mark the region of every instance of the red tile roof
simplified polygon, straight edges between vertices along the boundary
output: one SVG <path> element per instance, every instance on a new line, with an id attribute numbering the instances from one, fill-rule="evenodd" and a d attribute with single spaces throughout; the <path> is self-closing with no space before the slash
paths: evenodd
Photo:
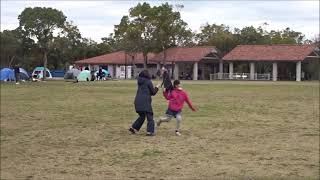
<path id="1" fill-rule="evenodd" d="M 197 62 L 201 60 L 204 57 L 213 52 L 217 52 L 217 50 L 215 46 L 200 46 L 196 47 L 178 47 L 170 48 L 166 50 L 166 62 Z M 163 52 L 160 52 L 153 58 L 149 60 L 154 61 L 160 62 L 163 60 L 163 56 L 164 56 Z"/>
<path id="2" fill-rule="evenodd" d="M 115 52 L 103 55 L 90 58 L 81 60 L 74 62 L 77 64 L 116 64 L 123 65 L 126 63 L 125 60 L 125 52 L 123 51 L 117 51 L 119 52 Z M 144 61 L 142 52 L 137 54 L 135 54 L 134 60 L 136 64 L 143 64 Z M 127 58 L 127 64 L 131 64 L 132 62 L 132 56 L 126 54 Z M 154 57 L 155 56 L 153 53 L 149 53 L 148 55 L 148 59 L 150 59 Z M 154 64 L 153 62 L 149 62 L 148 60 L 148 64 Z"/>
<path id="3" fill-rule="evenodd" d="M 239 45 L 236 47 L 221 59 L 228 61 L 300 61 L 304 60 L 307 56 L 311 54 L 316 47 L 317 46 L 311 45 Z"/>

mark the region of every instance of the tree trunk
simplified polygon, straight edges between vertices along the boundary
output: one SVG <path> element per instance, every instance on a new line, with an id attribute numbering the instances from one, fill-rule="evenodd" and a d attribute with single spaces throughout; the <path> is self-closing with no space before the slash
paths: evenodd
<path id="1" fill-rule="evenodd" d="M 174 75 L 174 67 L 175 65 L 173 61 L 172 60 L 171 67 L 172 71 L 171 72 L 171 79 Z"/>
<path id="2" fill-rule="evenodd" d="M 125 79 L 127 79 L 127 56 L 125 52 Z"/>
<path id="3" fill-rule="evenodd" d="M 44 63 L 43 78 L 41 79 L 45 80 L 46 79 L 46 75 L 47 63 L 47 53 L 48 52 L 44 51 L 44 55 L 43 59 Z"/>
<path id="4" fill-rule="evenodd" d="M 144 69 L 147 69 L 147 62 L 148 58 L 147 55 L 144 55 Z"/>
<path id="5" fill-rule="evenodd" d="M 166 59 L 167 53 L 166 55 L 166 50 L 167 49 L 163 48 L 163 62 L 162 63 L 164 67 Z"/>
<path id="6" fill-rule="evenodd" d="M 7 67 L 11 67 L 11 66 L 15 58 L 15 56 L 14 54 L 9 63 L 9 66 Z"/>
<path id="7" fill-rule="evenodd" d="M 132 57 L 132 77 L 135 78 L 136 78 L 136 65 L 134 60 L 134 56 L 130 56 Z"/>

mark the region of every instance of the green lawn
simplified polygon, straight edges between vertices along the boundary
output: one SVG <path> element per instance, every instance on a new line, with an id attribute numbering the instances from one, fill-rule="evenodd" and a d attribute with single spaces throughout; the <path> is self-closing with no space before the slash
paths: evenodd
<path id="1" fill-rule="evenodd" d="M 8 83 L 1 83 L 1 179 L 138 179 L 188 179 L 314 179 L 319 179 L 319 84 L 315 82 L 249 82 L 227 81 L 182 81 L 183 87 L 187 90 L 192 101 L 199 111 L 194 113 L 185 106 L 182 123 L 182 137 L 174 136 L 175 120 L 163 124 L 156 131 L 156 137 L 145 137 L 146 123 L 138 135 L 130 135 L 127 130 L 137 116 L 134 110 L 133 102 L 136 91 L 136 81 L 118 81 L 74 83 L 61 81 L 47 81 L 49 82 L 25 83 L 18 85 Z M 160 92 L 153 99 L 155 119 L 163 114 L 167 107 L 167 103 Z"/>

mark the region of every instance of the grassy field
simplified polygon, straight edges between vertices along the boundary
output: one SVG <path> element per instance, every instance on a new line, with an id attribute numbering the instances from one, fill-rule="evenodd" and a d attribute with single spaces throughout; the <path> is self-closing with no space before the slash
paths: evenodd
<path id="1" fill-rule="evenodd" d="M 200 179 L 319 179 L 319 84 L 315 82 L 269 82 L 201 81 L 197 82 L 183 81 L 183 86 L 188 92 L 194 104 L 200 110 L 194 113 L 185 106 L 182 123 L 182 137 L 174 136 L 175 120 L 163 124 L 156 131 L 156 137 L 145 137 L 146 123 L 138 135 L 130 135 L 127 130 L 137 116 L 134 110 L 133 102 L 136 90 L 136 81 L 85 82 L 76 84 L 62 81 L 50 81 L 34 83 L 23 83 L 19 85 L 5 83 L 1 83 L 1 179 L 138 179 L 188 180 Z M 162 115 L 167 107 L 167 103 L 160 93 L 153 98 L 153 104 L 155 117 Z"/>

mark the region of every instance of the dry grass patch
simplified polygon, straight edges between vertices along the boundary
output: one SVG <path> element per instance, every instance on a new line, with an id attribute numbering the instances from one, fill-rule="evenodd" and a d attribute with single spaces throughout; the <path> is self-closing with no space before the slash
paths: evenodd
<path id="1" fill-rule="evenodd" d="M 133 102 L 136 90 L 136 81 L 119 81 L 75 83 L 59 81 L 50 81 L 45 83 L 1 84 L 1 179 L 126 179 L 315 179 L 319 179 L 319 84 L 311 82 L 252 82 L 220 81 L 216 82 L 204 81 L 182 81 L 183 86 L 188 92 L 194 104 L 200 110 L 194 114 L 187 107 L 183 110 L 182 137 L 174 136 L 175 122 L 163 123 L 154 137 L 145 137 L 145 124 L 138 135 L 130 135 L 127 129 L 137 116 L 134 111 Z M 156 119 L 164 113 L 168 104 L 160 93 L 152 100 Z"/>

